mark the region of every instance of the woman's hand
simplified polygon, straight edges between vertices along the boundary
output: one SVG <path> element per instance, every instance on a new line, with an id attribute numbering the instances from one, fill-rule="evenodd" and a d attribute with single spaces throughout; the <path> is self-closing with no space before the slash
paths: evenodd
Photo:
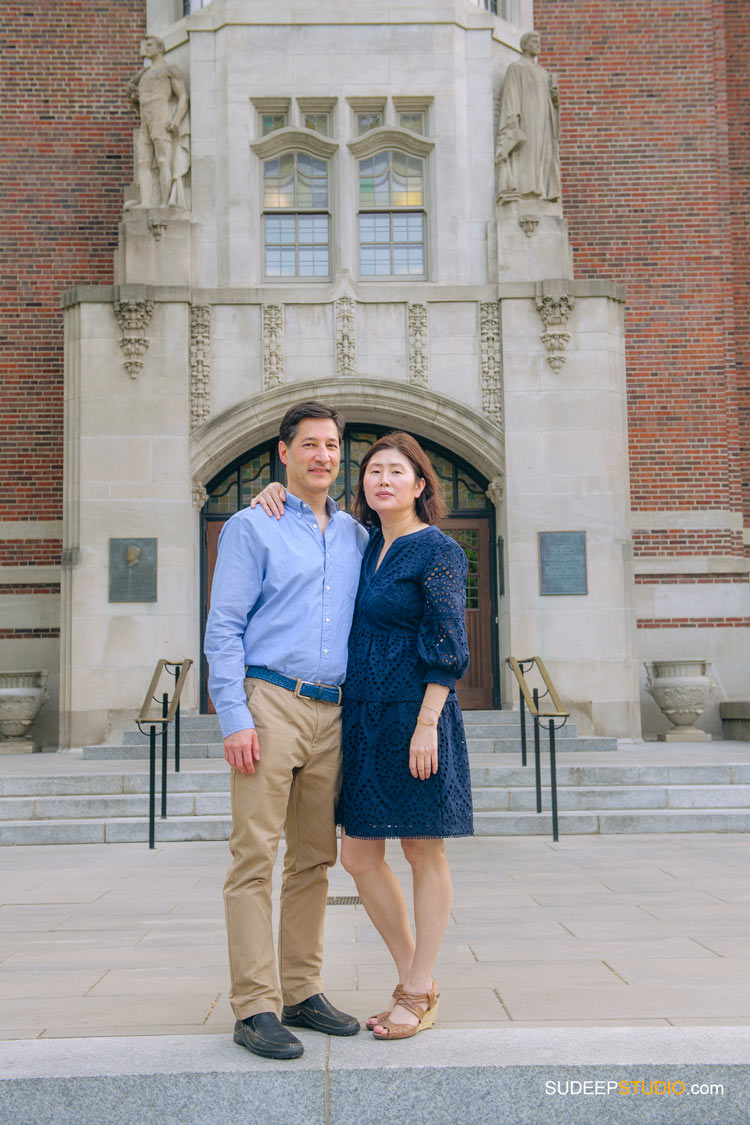
<path id="1" fill-rule="evenodd" d="M 250 504 L 251 508 L 260 505 L 268 516 L 275 516 L 276 519 L 280 519 L 284 514 L 285 508 L 286 492 L 284 486 L 277 482 L 270 482 L 258 495 L 253 497 Z"/>
<path id="2" fill-rule="evenodd" d="M 410 746 L 409 768 L 413 777 L 423 780 L 428 778 L 438 770 L 438 749 L 437 726 L 418 723 L 412 736 Z"/>

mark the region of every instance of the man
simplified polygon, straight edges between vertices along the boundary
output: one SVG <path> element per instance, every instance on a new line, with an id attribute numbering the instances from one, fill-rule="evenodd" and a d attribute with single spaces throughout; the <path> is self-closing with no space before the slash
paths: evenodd
<path id="1" fill-rule="evenodd" d="M 180 69 L 164 60 L 165 43 L 158 36 L 147 36 L 140 48 L 144 57 L 150 60 L 150 65 L 141 70 L 128 84 L 128 95 L 139 108 L 140 126 L 137 141 L 137 179 L 140 197 L 139 207 L 176 205 L 181 208 L 186 207 L 183 180 L 189 166 L 189 130 L 187 114 L 188 106 L 186 86 Z M 158 171 L 159 199 L 153 199 L 152 166 L 155 159 Z"/>
<path id="2" fill-rule="evenodd" d="M 309 401 L 288 410 L 280 426 L 279 455 L 287 470 L 286 519 L 270 521 L 261 509 L 243 509 L 225 523 L 220 539 L 204 645 L 210 667 L 209 688 L 222 728 L 226 759 L 231 767 L 233 830 L 230 845 L 233 859 L 224 889 L 236 1042 L 265 1057 L 292 1058 L 303 1054 L 302 1043 L 281 1024 L 341 1035 L 355 1034 L 360 1028 L 357 1020 L 336 1010 L 322 994 L 322 944 L 328 868 L 337 860 L 334 807 L 340 784 L 340 687 L 346 672 L 347 646 L 366 532 L 326 495 L 338 475 L 343 419 L 333 408 Z M 271 876 L 282 828 L 286 843 L 279 929 L 278 974 L 273 951 L 271 912 Z"/>
<path id="3" fill-rule="evenodd" d="M 508 66 L 503 86 L 496 155 L 498 166 L 498 187 L 501 196 L 557 200 L 560 196 L 559 128 L 559 96 L 556 78 L 538 63 L 542 43 L 538 33 L 532 30 L 520 39 L 521 58 Z"/>

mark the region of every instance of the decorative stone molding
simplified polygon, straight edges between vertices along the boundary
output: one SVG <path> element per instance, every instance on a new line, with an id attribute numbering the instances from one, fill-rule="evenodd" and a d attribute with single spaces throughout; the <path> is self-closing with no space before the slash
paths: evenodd
<path id="1" fill-rule="evenodd" d="M 429 383 L 429 325 L 428 304 L 420 302 L 409 303 L 407 307 L 409 382 L 414 385 L 427 387 Z"/>
<path id="2" fill-rule="evenodd" d="M 535 302 L 544 327 L 541 339 L 547 351 L 548 363 L 556 373 L 561 370 L 566 360 L 565 351 L 572 335 L 564 329 L 575 304 L 575 297 L 565 292 L 547 293 L 543 292 L 543 283 L 537 283 Z"/>
<path id="3" fill-rule="evenodd" d="M 269 390 L 283 385 L 285 381 L 284 372 L 284 306 L 280 304 L 263 305 L 263 380 L 264 390 Z"/>
<path id="4" fill-rule="evenodd" d="M 499 474 L 492 479 L 486 491 L 487 496 L 493 505 L 497 508 L 501 505 L 504 493 L 504 476 Z"/>
<path id="5" fill-rule="evenodd" d="M 500 310 L 498 301 L 480 302 L 480 358 L 483 414 L 489 421 L 502 426 L 502 367 L 500 333 Z"/>
<path id="6" fill-rule="evenodd" d="M 276 130 L 260 141 L 251 144 L 251 148 L 259 158 L 265 160 L 284 152 L 295 151 L 303 151 L 311 156 L 323 159 L 329 159 L 339 148 L 338 142 L 325 138 L 309 129 L 304 129 L 293 126 L 288 126 L 283 128 Z"/>
<path id="7" fill-rule="evenodd" d="M 519 216 L 519 225 L 528 238 L 532 237 L 539 223 L 539 217 L 532 214 L 523 214 Z"/>
<path id="8" fill-rule="evenodd" d="M 149 230 L 156 241 L 160 241 L 166 231 L 167 225 L 167 220 L 161 217 L 149 216 L 148 221 Z"/>
<path id="9" fill-rule="evenodd" d="M 360 159 L 374 155 L 384 149 L 395 146 L 413 156 L 420 157 L 427 157 L 434 148 L 434 142 L 403 128 L 394 126 L 381 126 L 370 130 L 362 136 L 348 143 L 348 147 L 354 157 Z"/>
<path id="10" fill-rule="evenodd" d="M 114 300 L 114 312 L 121 330 L 124 334 L 119 340 L 119 346 L 123 353 L 125 370 L 131 378 L 135 379 L 142 369 L 144 357 L 149 345 L 148 338 L 143 334 L 151 318 L 153 311 L 153 301 L 144 299 L 131 301 Z"/>
<path id="11" fill-rule="evenodd" d="M 192 482 L 192 490 L 191 488 L 193 508 L 199 513 L 209 499 L 209 495 L 203 483 L 194 479 Z"/>
<path id="12" fill-rule="evenodd" d="M 190 392 L 191 432 L 208 419 L 211 411 L 211 314 L 209 306 L 190 306 Z"/>
<path id="13" fill-rule="evenodd" d="M 335 341 L 335 372 L 337 377 L 353 377 L 356 373 L 356 302 L 351 296 L 343 296 L 334 301 Z"/>

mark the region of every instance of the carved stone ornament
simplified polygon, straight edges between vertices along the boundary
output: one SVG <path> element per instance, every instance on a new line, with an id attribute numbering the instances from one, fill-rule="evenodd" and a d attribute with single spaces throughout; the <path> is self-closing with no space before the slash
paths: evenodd
<path id="1" fill-rule="evenodd" d="M 414 385 L 427 387 L 429 382 L 429 324 L 428 307 L 426 303 L 418 302 L 408 304 L 408 340 L 409 382 Z"/>
<path id="2" fill-rule="evenodd" d="M 148 226 L 152 235 L 156 241 L 160 241 L 166 231 L 167 225 L 167 221 L 160 217 L 150 216 L 148 220 Z"/>
<path id="3" fill-rule="evenodd" d="M 539 217 L 531 214 L 523 214 L 519 216 L 519 225 L 527 237 L 532 237 L 539 223 Z"/>
<path id="4" fill-rule="evenodd" d="M 209 499 L 209 495 L 203 483 L 197 480 L 192 480 L 192 502 L 196 511 L 200 512 Z"/>
<path id="5" fill-rule="evenodd" d="M 486 419 L 498 425 L 502 425 L 502 365 L 500 339 L 500 307 L 497 301 L 480 303 L 480 357 L 483 413 Z"/>
<path id="6" fill-rule="evenodd" d="M 141 52 L 147 64 L 128 82 L 127 95 L 139 112 L 140 122 L 136 145 L 136 175 L 139 198 L 126 204 L 126 208 L 174 207 L 185 211 L 187 203 L 185 180 L 190 168 L 191 155 L 189 107 L 185 76 L 179 67 L 165 59 L 165 42 L 157 36 L 149 35 L 142 41 Z M 156 239 L 163 235 L 163 223 L 157 220 L 162 229 L 158 232 L 149 224 Z"/>
<path id="7" fill-rule="evenodd" d="M 211 323 L 210 306 L 190 306 L 190 394 L 191 432 L 209 418 L 211 410 Z"/>
<path id="8" fill-rule="evenodd" d="M 492 479 L 485 493 L 493 505 L 497 508 L 501 505 L 504 492 L 504 476 L 498 475 Z"/>
<path id="9" fill-rule="evenodd" d="M 263 380 L 264 390 L 269 390 L 283 385 L 285 380 L 284 373 L 284 306 L 280 304 L 263 305 Z"/>
<path id="10" fill-rule="evenodd" d="M 124 357 L 125 370 L 132 379 L 136 378 L 142 369 L 144 357 L 149 345 L 148 339 L 144 333 L 153 313 L 153 301 L 147 300 L 125 301 L 116 300 L 114 304 L 114 312 L 121 330 L 125 334 L 119 338 L 119 345 Z"/>
<path id="11" fill-rule="evenodd" d="M 572 335 L 565 330 L 569 316 L 575 305 L 575 297 L 567 293 L 543 294 L 541 284 L 537 284 L 535 303 L 544 327 L 541 339 L 547 351 L 547 359 L 550 366 L 556 373 L 561 370 L 566 360 L 565 352 Z"/>
<path id="12" fill-rule="evenodd" d="M 347 377 L 356 375 L 356 302 L 351 296 L 342 296 L 334 302 L 335 336 L 335 365 L 337 377 Z"/>

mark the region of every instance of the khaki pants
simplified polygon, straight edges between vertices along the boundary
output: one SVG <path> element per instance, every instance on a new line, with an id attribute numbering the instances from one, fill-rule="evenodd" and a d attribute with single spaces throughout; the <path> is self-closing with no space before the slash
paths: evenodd
<path id="1" fill-rule="evenodd" d="M 245 689 L 258 734 L 261 755 L 254 774 L 246 775 L 233 768 L 231 778 L 233 830 L 229 845 L 233 858 L 224 888 L 231 982 L 230 1002 L 238 1020 L 267 1010 L 280 1015 L 281 1004 L 296 1004 L 323 990 L 321 975 L 324 917 L 328 884 L 327 870 L 337 859 L 334 808 L 341 782 L 341 707 L 302 697 L 276 685 L 256 679 L 246 679 Z M 273 944 L 271 890 L 272 873 L 282 829 L 285 837 L 286 851 L 281 892 L 277 970 Z"/>

